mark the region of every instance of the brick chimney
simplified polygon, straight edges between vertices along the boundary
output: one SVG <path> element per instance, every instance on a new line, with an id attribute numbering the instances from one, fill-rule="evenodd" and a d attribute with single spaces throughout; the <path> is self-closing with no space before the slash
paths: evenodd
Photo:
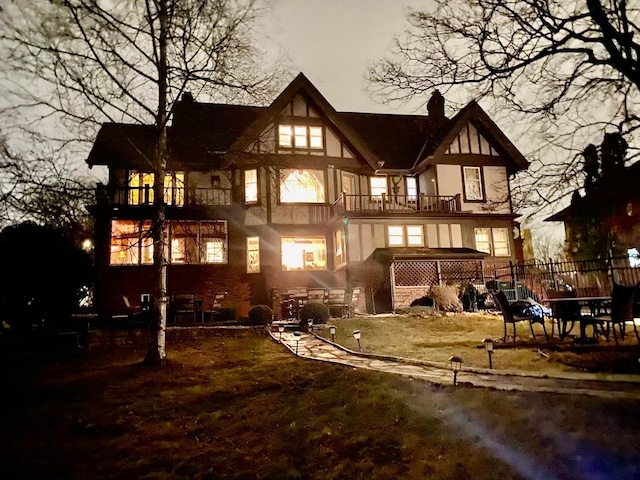
<path id="1" fill-rule="evenodd" d="M 427 105 L 428 114 L 431 119 L 438 123 L 443 122 L 446 118 L 444 112 L 445 99 L 439 91 L 435 90 L 428 102 Z"/>

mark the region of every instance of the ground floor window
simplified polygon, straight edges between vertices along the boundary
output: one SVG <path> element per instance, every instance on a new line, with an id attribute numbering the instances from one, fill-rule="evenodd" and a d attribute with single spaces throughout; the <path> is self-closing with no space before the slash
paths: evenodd
<path id="1" fill-rule="evenodd" d="M 172 221 L 166 223 L 165 235 L 167 248 L 165 254 L 168 262 L 172 264 L 192 264 L 207 263 L 222 264 L 227 263 L 228 238 L 226 221 Z M 111 242 L 110 265 L 136 265 L 153 263 L 153 241 L 151 237 L 151 221 L 112 220 L 111 225 Z"/>
<path id="2" fill-rule="evenodd" d="M 493 256 L 510 256 L 510 251 L 509 228 L 475 228 L 475 238 L 476 250 L 487 253 Z"/>
<path id="3" fill-rule="evenodd" d="M 314 236 L 310 237 L 281 237 L 281 250 L 282 270 L 287 271 L 310 270 L 327 270 L 326 253 L 326 240 L 324 236 Z"/>
<path id="4" fill-rule="evenodd" d="M 408 225 L 404 226 L 400 225 L 389 225 L 387 228 L 387 241 L 389 247 L 402 247 L 406 246 L 417 247 L 425 246 L 424 237 L 424 227 L 421 225 Z"/>
<path id="5" fill-rule="evenodd" d="M 247 237 L 247 273 L 260 273 L 260 262 L 259 241 L 259 237 L 255 236 L 251 237 Z"/>

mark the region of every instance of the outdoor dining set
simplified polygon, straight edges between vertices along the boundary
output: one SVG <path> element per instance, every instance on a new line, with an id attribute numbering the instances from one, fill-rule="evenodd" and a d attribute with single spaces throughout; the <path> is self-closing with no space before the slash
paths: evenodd
<path id="1" fill-rule="evenodd" d="M 537 323 L 542 325 L 545 336 L 548 340 L 547 330 L 545 326 L 545 316 L 551 319 L 551 336 L 553 337 L 556 324 L 561 341 L 570 335 L 575 327 L 580 328 L 573 340 L 579 343 L 597 343 L 601 338 L 608 342 L 612 336 L 616 344 L 625 337 L 627 326 L 633 327 L 636 338 L 640 344 L 640 337 L 634 317 L 634 310 L 637 310 L 635 297 L 640 287 L 638 284 L 629 286 L 614 284 L 610 296 L 580 296 L 574 291 L 556 291 L 548 292 L 548 298 L 541 301 L 544 305 L 528 300 L 509 303 L 503 291 L 491 292 L 504 317 L 504 342 L 507 337 L 507 322 L 513 325 L 513 338 L 515 343 L 516 334 L 515 323 L 528 321 L 534 340 L 536 336 L 532 326 Z"/>
<path id="2" fill-rule="evenodd" d="M 358 286 L 350 289 L 343 287 L 321 288 L 294 287 L 283 289 L 272 289 L 272 299 L 274 312 L 279 313 L 282 320 L 294 320 L 299 319 L 301 310 L 307 303 L 318 303 L 326 305 L 329 309 L 330 314 L 335 317 L 349 317 L 356 311 L 362 289 Z"/>

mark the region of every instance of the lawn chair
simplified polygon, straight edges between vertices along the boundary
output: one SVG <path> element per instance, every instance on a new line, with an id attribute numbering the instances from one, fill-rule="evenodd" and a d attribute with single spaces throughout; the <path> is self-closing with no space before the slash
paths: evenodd
<path id="1" fill-rule="evenodd" d="M 496 303 L 500 308 L 504 319 L 504 341 L 506 344 L 507 330 L 507 323 L 511 323 L 513 326 L 513 341 L 515 344 L 516 338 L 516 322 L 528 321 L 534 341 L 536 337 L 533 327 L 533 323 L 539 323 L 542 325 L 546 340 L 548 341 L 548 337 L 544 321 L 544 315 L 522 315 L 515 311 L 509 303 L 503 291 L 499 290 L 491 292 L 491 293 Z"/>

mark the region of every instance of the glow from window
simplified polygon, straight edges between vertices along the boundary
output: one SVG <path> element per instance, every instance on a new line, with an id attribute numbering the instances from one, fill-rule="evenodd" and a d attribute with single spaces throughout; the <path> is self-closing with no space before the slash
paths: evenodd
<path id="1" fill-rule="evenodd" d="M 292 148 L 304 150 L 315 149 L 323 149 L 323 129 L 319 126 L 293 125 L 278 125 L 278 146 L 284 148 Z"/>
<path id="2" fill-rule="evenodd" d="M 260 273 L 260 262 L 259 241 L 259 237 L 247 237 L 247 273 Z"/>
<path id="3" fill-rule="evenodd" d="M 280 201 L 283 203 L 325 203 L 324 177 L 324 172 L 320 170 L 296 170 L 284 169 L 280 171 L 281 178 L 280 191 Z"/>
<path id="4" fill-rule="evenodd" d="M 407 242 L 408 246 L 424 246 L 424 231 L 423 226 L 419 225 L 409 225 L 406 227 L 407 231 Z"/>
<path id="5" fill-rule="evenodd" d="M 206 241 L 206 263 L 225 263 L 224 240 L 219 238 L 214 238 Z"/>
<path id="6" fill-rule="evenodd" d="M 310 148 L 315 149 L 323 149 L 323 144 L 322 127 L 309 127 L 310 143 Z"/>
<path id="7" fill-rule="evenodd" d="M 388 243 L 390 247 L 399 246 L 404 246 L 404 234 L 402 226 L 388 226 Z"/>
<path id="8" fill-rule="evenodd" d="M 380 196 L 383 194 L 387 195 L 387 182 L 386 177 L 376 176 L 374 177 L 370 177 L 370 184 L 371 196 Z"/>
<path id="9" fill-rule="evenodd" d="M 408 195 L 411 199 L 415 200 L 417 196 L 417 185 L 416 178 L 414 177 L 406 177 L 406 189 L 407 197 Z"/>
<path id="10" fill-rule="evenodd" d="M 481 173 L 479 167 L 463 167 L 464 182 L 465 188 L 465 196 L 466 200 L 483 200 L 482 186 Z"/>
<path id="11" fill-rule="evenodd" d="M 171 241 L 171 263 L 186 263 L 186 238 L 173 238 Z"/>
<path id="12" fill-rule="evenodd" d="M 325 237 L 281 237 L 281 252 L 282 270 L 287 271 L 312 270 L 326 270 L 326 242 Z"/>
<path id="13" fill-rule="evenodd" d="M 289 148 L 293 147 L 292 137 L 293 139 L 292 130 L 292 125 L 279 125 L 278 132 L 279 136 L 278 137 L 278 142 L 279 146 Z"/>
<path id="14" fill-rule="evenodd" d="M 295 148 L 307 148 L 307 127 L 301 126 L 294 126 L 295 144 Z"/>
<path id="15" fill-rule="evenodd" d="M 510 250 L 509 229 L 505 228 L 494 228 L 492 230 L 494 251 L 494 256 L 510 256 Z"/>
<path id="16" fill-rule="evenodd" d="M 486 253 L 491 255 L 491 239 L 490 237 L 491 233 L 489 228 L 475 228 L 475 238 L 476 250 Z"/>
<path id="17" fill-rule="evenodd" d="M 258 200 L 258 188 L 257 173 L 257 169 L 253 169 L 244 171 L 245 179 L 245 203 L 256 203 Z"/>

